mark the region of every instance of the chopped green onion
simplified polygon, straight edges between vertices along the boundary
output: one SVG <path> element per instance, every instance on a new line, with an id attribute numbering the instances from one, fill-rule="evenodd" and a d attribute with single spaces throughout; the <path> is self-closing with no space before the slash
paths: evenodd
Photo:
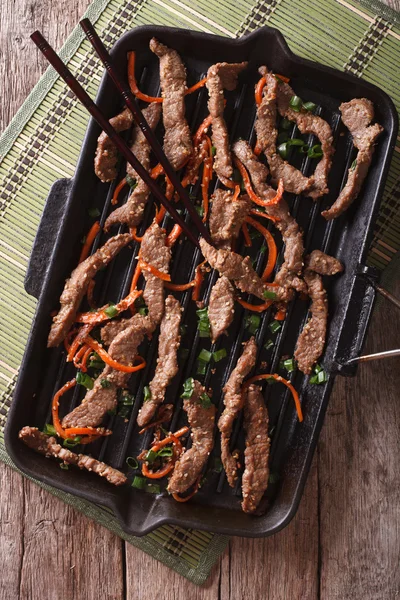
<path id="1" fill-rule="evenodd" d="M 279 475 L 276 473 L 271 473 L 269 476 L 269 483 L 274 484 L 275 482 L 276 484 L 279 479 Z"/>
<path id="2" fill-rule="evenodd" d="M 111 382 L 106 378 L 102 378 L 100 382 L 102 388 L 110 388 L 111 386 Z"/>
<path id="3" fill-rule="evenodd" d="M 279 145 L 283 143 L 284 142 L 288 141 L 289 137 L 289 136 L 288 132 L 284 131 L 280 133 L 279 132 L 277 139 L 277 144 Z"/>
<path id="4" fill-rule="evenodd" d="M 289 147 L 287 142 L 283 142 L 285 143 L 280 144 L 277 149 L 280 156 L 284 159 L 286 159 L 288 156 Z"/>
<path id="5" fill-rule="evenodd" d="M 314 103 L 309 101 L 304 103 L 303 104 L 303 108 L 310 112 L 314 112 L 314 111 L 317 107 L 318 106 Z"/>
<path id="6" fill-rule="evenodd" d="M 122 405 L 127 406 L 133 406 L 134 402 L 134 396 L 126 392 L 122 394 L 121 399 L 120 401 Z"/>
<path id="7" fill-rule="evenodd" d="M 110 318 L 112 318 L 118 315 L 119 314 L 119 310 L 116 308 L 115 304 L 111 304 L 106 308 L 104 309 L 104 313 Z"/>
<path id="8" fill-rule="evenodd" d="M 54 426 L 50 424 L 45 424 L 45 425 L 42 431 L 45 435 L 56 436 L 57 434 L 56 430 Z"/>
<path id="9" fill-rule="evenodd" d="M 196 211 L 200 217 L 203 217 L 204 213 L 203 207 L 199 205 L 197 206 L 195 206 Z"/>
<path id="10" fill-rule="evenodd" d="M 268 326 L 270 330 L 273 334 L 277 333 L 281 328 L 281 324 L 279 321 L 275 320 L 268 325 Z"/>
<path id="11" fill-rule="evenodd" d="M 311 377 L 310 376 L 309 383 L 312 384 L 318 384 L 316 385 L 322 384 L 326 382 L 328 378 L 326 372 L 322 369 L 320 369 L 320 370 Z"/>
<path id="12" fill-rule="evenodd" d="M 161 492 L 160 486 L 157 484 L 147 484 L 147 485 L 144 489 L 147 493 L 156 494 L 160 494 Z"/>
<path id="13" fill-rule="evenodd" d="M 158 453 L 150 449 L 146 454 L 145 457 L 145 461 L 150 464 L 151 464 L 157 459 Z"/>
<path id="14" fill-rule="evenodd" d="M 127 174 L 126 177 L 126 181 L 129 186 L 130 187 L 132 191 L 136 188 L 137 184 L 137 183 L 136 179 L 131 177 L 131 176 Z"/>
<path id="15" fill-rule="evenodd" d="M 291 138 L 293 139 L 289 139 L 287 143 L 288 143 L 289 146 L 295 146 L 302 147 L 306 144 L 305 143 L 302 139 L 298 138 Z"/>
<path id="16" fill-rule="evenodd" d="M 357 164 L 357 159 L 355 159 L 352 163 L 350 169 L 350 170 L 354 170 L 356 168 Z"/>
<path id="17" fill-rule="evenodd" d="M 248 330 L 250 334 L 255 334 L 259 327 L 260 326 L 261 318 L 259 315 L 250 315 L 246 317 L 246 327 Z"/>
<path id="18" fill-rule="evenodd" d="M 207 308 L 200 309 L 196 311 L 196 314 L 199 320 L 198 323 L 197 328 L 199 332 L 199 336 L 203 338 L 208 337 L 210 337 L 210 325 L 208 317 L 208 308 L 206 307 Z"/>
<path id="19" fill-rule="evenodd" d="M 61 464 L 60 462 L 60 468 L 64 470 L 68 470 L 69 469 L 69 465 L 66 463 L 62 462 Z"/>
<path id="20" fill-rule="evenodd" d="M 150 401 L 152 396 L 151 393 L 149 386 L 145 386 L 143 391 L 144 395 L 144 402 Z"/>
<path id="21" fill-rule="evenodd" d="M 187 399 L 191 398 L 192 395 L 194 390 L 194 379 L 191 377 L 184 382 L 183 387 L 184 390 L 182 394 L 181 393 L 181 398 Z"/>
<path id="22" fill-rule="evenodd" d="M 219 350 L 212 353 L 213 360 L 216 362 L 218 362 L 220 361 L 227 356 L 227 352 L 225 348 L 223 348 Z"/>
<path id="23" fill-rule="evenodd" d="M 286 373 L 290 373 L 296 370 L 296 366 L 295 362 L 293 358 L 291 358 L 283 361 L 283 368 L 288 372 Z"/>
<path id="24" fill-rule="evenodd" d="M 314 368 L 314 371 L 316 374 L 323 370 L 323 368 L 317 363 Z"/>
<path id="25" fill-rule="evenodd" d="M 278 297 L 277 296 L 275 292 L 269 290 L 265 290 L 263 293 L 263 296 L 265 299 L 274 300 Z"/>
<path id="26" fill-rule="evenodd" d="M 105 365 L 104 361 L 101 360 L 99 356 L 96 352 L 93 352 L 90 356 L 89 368 L 99 369 L 103 369 Z"/>
<path id="27" fill-rule="evenodd" d="M 88 213 L 91 218 L 95 218 L 99 216 L 101 214 L 98 208 L 94 207 L 88 209 Z"/>
<path id="28" fill-rule="evenodd" d="M 275 344 L 273 340 L 269 339 L 264 346 L 265 349 L 268 350 L 272 348 Z"/>
<path id="29" fill-rule="evenodd" d="M 213 144 L 213 146 L 211 146 L 211 153 L 213 157 L 216 155 L 216 148 Z"/>
<path id="30" fill-rule="evenodd" d="M 85 373 L 80 372 L 79 370 L 76 376 L 76 382 L 81 385 L 90 390 L 93 389 L 94 383 L 94 379 Z"/>
<path id="31" fill-rule="evenodd" d="M 197 364 L 196 373 L 200 375 L 205 375 L 207 367 L 207 362 L 200 360 L 198 360 Z"/>
<path id="32" fill-rule="evenodd" d="M 213 472 L 217 473 L 221 473 L 223 469 L 223 467 L 221 459 L 217 457 L 214 458 Z"/>
<path id="33" fill-rule="evenodd" d="M 126 458 L 126 463 L 130 469 L 137 469 L 139 465 L 137 459 L 134 457 L 132 457 L 130 456 Z"/>
<path id="34" fill-rule="evenodd" d="M 147 482 L 146 478 L 138 476 L 135 476 L 132 482 L 131 486 L 136 489 L 144 489 L 147 483 Z"/>
<path id="35" fill-rule="evenodd" d="M 273 385 L 278 382 L 276 380 L 274 377 L 270 377 L 266 379 L 268 385 Z"/>
<path id="36" fill-rule="evenodd" d="M 259 251 L 260 254 L 264 254 L 266 252 L 267 248 L 267 246 L 262 246 Z"/>
<path id="37" fill-rule="evenodd" d="M 202 309 L 198 309 L 196 312 L 196 314 L 199 320 L 208 319 L 208 308 L 206 307 Z"/>
<path id="38" fill-rule="evenodd" d="M 63 440 L 63 446 L 67 448 L 73 448 L 78 445 L 80 444 L 81 438 L 80 436 L 76 436 L 74 439 L 68 438 Z"/>
<path id="39" fill-rule="evenodd" d="M 282 119 L 280 123 L 280 128 L 287 131 L 288 130 L 292 127 L 293 124 L 292 121 L 291 121 L 285 117 L 285 118 Z"/>
<path id="40" fill-rule="evenodd" d="M 295 112 L 299 112 L 301 110 L 303 103 L 300 97 L 296 95 L 294 95 L 290 100 L 289 105 Z"/>
<path id="41" fill-rule="evenodd" d="M 209 363 L 212 357 L 212 353 L 209 351 L 205 349 L 202 349 L 199 354 L 198 356 L 198 360 L 201 361 L 205 361 L 203 362 Z"/>
<path id="42" fill-rule="evenodd" d="M 309 158 L 321 158 L 323 155 L 321 145 L 317 144 L 308 149 L 308 150 L 307 154 Z"/>
<path id="43" fill-rule="evenodd" d="M 148 312 L 148 308 L 146 306 L 142 306 L 138 308 L 138 313 L 143 316 L 147 316 Z"/>
<path id="44" fill-rule="evenodd" d="M 199 399 L 202 407 L 207 409 L 207 408 L 211 407 L 212 403 L 210 398 L 207 393 L 205 393 L 205 392 L 201 394 Z"/>
<path id="45" fill-rule="evenodd" d="M 157 456 L 160 457 L 172 457 L 173 455 L 173 451 L 172 447 L 164 447 L 157 452 Z"/>

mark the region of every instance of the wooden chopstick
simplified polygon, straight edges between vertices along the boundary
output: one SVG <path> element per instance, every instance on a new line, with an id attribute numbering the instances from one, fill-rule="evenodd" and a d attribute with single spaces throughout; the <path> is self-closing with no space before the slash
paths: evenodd
<path id="1" fill-rule="evenodd" d="M 191 202 L 186 190 L 182 186 L 179 177 L 172 167 L 165 154 L 156 136 L 149 126 L 141 111 L 138 103 L 129 86 L 119 74 L 115 65 L 109 53 L 94 28 L 89 19 L 85 18 L 79 23 L 97 54 L 104 65 L 108 73 L 132 114 L 136 123 L 141 129 L 152 149 L 157 159 L 161 164 L 165 172 L 182 201 L 198 231 L 209 243 L 213 244 L 208 231 Z"/>
<path id="2" fill-rule="evenodd" d="M 124 157 L 131 165 L 148 186 L 152 192 L 163 205 L 176 222 L 182 227 L 188 237 L 195 245 L 199 247 L 199 242 L 186 223 L 179 214 L 174 206 L 165 196 L 157 184 L 131 151 L 129 147 L 110 124 L 108 120 L 99 108 L 72 74 L 68 68 L 43 36 L 39 31 L 35 31 L 30 37 L 49 62 L 68 86 L 114 143 Z"/>

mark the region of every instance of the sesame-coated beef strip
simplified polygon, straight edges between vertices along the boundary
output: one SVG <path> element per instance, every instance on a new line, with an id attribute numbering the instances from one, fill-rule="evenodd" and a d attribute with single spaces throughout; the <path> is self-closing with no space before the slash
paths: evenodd
<path id="1" fill-rule="evenodd" d="M 97 142 L 97 146 L 94 163 L 94 169 L 97 176 L 102 182 L 109 182 L 116 178 L 117 174 L 118 151 L 115 145 L 106 133 L 103 131 L 100 135 Z M 122 132 L 127 130 L 133 125 L 133 115 L 126 107 L 121 113 L 110 119 L 110 123 L 117 132 Z"/>
<path id="2" fill-rule="evenodd" d="M 219 336 L 226 332 L 233 320 L 234 316 L 234 310 L 235 290 L 228 278 L 222 275 L 217 281 L 211 290 L 208 311 L 208 316 L 210 324 L 212 342 L 215 343 Z"/>
<path id="3" fill-rule="evenodd" d="M 212 203 L 209 223 L 210 233 L 214 243 L 218 247 L 230 248 L 231 242 L 238 237 L 242 225 L 249 213 L 252 206 L 250 199 L 247 195 L 243 195 L 234 201 L 232 200 L 233 194 L 230 190 L 217 189 L 212 198 Z"/>
<path id="4" fill-rule="evenodd" d="M 141 259 L 146 263 L 153 266 L 163 273 L 168 273 L 169 265 L 171 257 L 171 251 L 166 244 L 166 234 L 164 229 L 160 228 L 158 224 L 154 222 L 146 231 L 141 244 L 140 255 Z M 148 314 L 151 319 L 156 325 L 160 323 L 164 313 L 165 302 L 164 299 L 164 283 L 160 278 L 145 270 L 143 273 L 146 283 L 143 297 L 148 309 Z"/>

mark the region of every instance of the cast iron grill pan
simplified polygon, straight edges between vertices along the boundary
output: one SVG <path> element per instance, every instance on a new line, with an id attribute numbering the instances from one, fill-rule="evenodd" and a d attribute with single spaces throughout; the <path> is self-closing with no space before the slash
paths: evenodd
<path id="1" fill-rule="evenodd" d="M 220 453 L 219 434 L 209 461 L 204 484 L 194 499 L 186 504 L 178 504 L 165 493 L 155 496 L 126 486 L 115 488 L 96 476 L 72 468 L 62 472 L 56 460 L 49 460 L 31 451 L 18 440 L 18 430 L 26 424 L 42 427 L 51 420 L 51 399 L 56 390 L 75 375 L 76 371 L 71 364 L 66 365 L 64 348 L 47 350 L 46 342 L 51 320 L 50 313 L 56 308 L 66 278 L 77 263 L 82 237 L 91 225 L 87 210 L 94 205 L 100 209 L 102 224 L 111 210 L 110 204 L 115 184 L 102 184 L 93 173 L 93 161 L 99 129 L 96 123 L 90 122 L 74 179 L 56 181 L 50 192 L 34 246 L 25 284 L 27 291 L 39 300 L 6 429 L 7 448 L 17 466 L 27 474 L 56 487 L 109 507 L 117 515 L 124 530 L 132 535 L 142 535 L 167 522 L 226 534 L 255 537 L 272 534 L 287 524 L 297 509 L 320 429 L 336 371 L 342 362 L 360 353 L 374 298 L 374 290 L 366 277 L 365 258 L 397 132 L 397 116 L 391 100 L 383 91 L 357 78 L 302 59 L 292 55 L 279 31 L 266 27 L 237 40 L 164 27 L 142 27 L 126 33 L 112 50 L 115 61 L 126 73 L 126 55 L 129 50 L 137 50 L 137 75 L 142 90 L 151 95 L 159 94 L 159 63 L 147 46 L 153 35 L 180 53 L 187 67 L 189 86 L 203 77 L 213 62 L 249 60 L 249 64 L 236 91 L 227 95 L 226 117 L 232 142 L 240 136 L 254 143 L 254 84 L 258 79 L 257 68 L 264 63 L 274 71 L 290 77 L 292 86 L 299 96 L 318 105 L 318 113 L 331 124 L 334 134 L 336 151 L 329 179 L 330 194 L 314 203 L 311 199 L 287 195 L 291 210 L 302 228 L 307 252 L 318 248 L 339 258 L 346 265 L 344 274 L 326 281 L 329 296 L 330 318 L 326 349 L 322 362 L 330 377 L 324 385 L 308 385 L 308 378 L 296 371 L 290 378 L 302 397 L 304 422 L 299 425 L 290 395 L 282 385 L 265 386 L 272 441 L 271 472 L 279 479 L 270 485 L 261 506 L 263 515 L 255 517 L 244 514 L 240 507 L 240 480 L 234 491 L 229 487 L 224 474 L 213 468 Z M 226 348 L 229 356 L 208 370 L 204 378 L 196 374 L 196 360 L 201 348 L 210 349 L 211 340 L 198 338 L 196 308 L 188 292 L 178 295 L 184 308 L 183 321 L 187 329 L 180 346 L 189 350 L 188 358 L 179 360 L 180 370 L 167 392 L 166 401 L 175 405 L 171 431 L 187 423 L 180 397 L 183 381 L 189 376 L 197 377 L 213 389 L 213 400 L 220 414 L 223 407 L 221 389 L 240 355 L 243 342 L 250 337 L 245 325 L 246 312 L 237 303 L 235 319 L 226 337 L 220 338 L 213 349 Z M 385 130 L 378 143 L 371 168 L 360 197 L 349 210 L 338 219 L 327 223 L 320 214 L 338 195 L 355 154 L 350 136 L 340 120 L 339 104 L 354 97 L 368 97 L 374 102 L 377 120 Z M 97 458 L 127 472 L 126 457 L 137 456 L 142 449 L 149 446 L 152 434 L 138 435 L 136 417 L 143 400 L 143 388 L 152 378 L 157 357 L 158 336 L 154 335 L 152 341 L 143 343 L 140 353 L 147 359 L 147 367 L 131 377 L 130 390 L 136 400 L 129 418 L 109 417 L 107 423 L 114 435 L 92 445 L 90 452 Z M 269 372 L 278 372 L 281 356 L 293 356 L 297 338 L 308 317 L 308 302 L 297 298 L 289 306 L 288 315 L 278 335 L 270 334 L 269 325 L 274 318 L 270 310 L 263 314 L 257 336 L 259 349 L 258 365 L 265 361 Z M 109 267 L 96 278 L 95 295 L 99 306 L 109 301 L 116 302 L 127 294 L 135 265 L 138 247 L 135 243 L 122 251 Z M 191 279 L 201 256 L 190 242 L 184 241 L 174 249 L 171 267 L 172 282 L 185 282 Z M 187 118 L 194 132 L 207 114 L 207 93 L 204 89 L 187 98 Z M 97 101 L 110 118 L 121 110 L 121 101 L 109 78 L 104 76 Z M 86 390 L 77 385 L 61 402 L 61 416 L 81 402 Z M 291 161 L 307 175 L 315 169 L 315 162 L 294 152 Z M 258 252 L 262 242 L 256 239 L 250 252 L 260 273 L 265 255 Z M 239 418 L 232 437 L 232 448 L 245 448 Z M 207 300 L 217 276 L 211 272 L 203 289 L 203 295 Z M 155 211 L 149 204 L 139 234 L 149 226 Z M 270 337 L 276 342 L 270 351 L 263 347 Z M 126 166 L 122 163 L 117 181 L 124 176 Z M 173 223 L 167 215 L 163 225 L 170 229 Z M 104 243 L 107 238 L 103 233 L 94 248 Z M 239 251 L 249 253 L 239 239 Z M 157 131 L 162 139 L 162 125 Z"/>

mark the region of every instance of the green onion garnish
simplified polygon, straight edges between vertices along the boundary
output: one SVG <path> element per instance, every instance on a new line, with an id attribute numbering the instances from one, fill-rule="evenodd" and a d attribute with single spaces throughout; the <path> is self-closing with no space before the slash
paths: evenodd
<path id="1" fill-rule="evenodd" d="M 69 465 L 66 463 L 62 462 L 61 464 L 60 462 L 60 468 L 64 470 L 68 470 L 69 469 Z"/>
<path id="2" fill-rule="evenodd" d="M 323 370 L 323 368 L 317 363 L 314 368 L 314 371 L 316 374 Z"/>
<path id="3" fill-rule="evenodd" d="M 283 142 L 285 143 L 280 144 L 277 149 L 280 156 L 284 159 L 286 159 L 288 156 L 289 147 L 287 142 Z"/>
<path id="4" fill-rule="evenodd" d="M 211 153 L 213 157 L 216 155 L 216 147 L 213 145 L 211 148 Z"/>
<path id="5" fill-rule="evenodd" d="M 137 183 L 136 179 L 131 177 L 131 176 L 127 174 L 126 177 L 126 181 L 129 186 L 130 187 L 132 191 L 136 188 L 137 184 Z"/>
<path id="6" fill-rule="evenodd" d="M 322 384 L 326 382 L 328 378 L 326 372 L 318 365 L 316 366 L 320 369 L 317 372 L 315 367 L 314 370 L 314 375 L 309 379 L 309 383 L 312 384 L 318 384 L 316 385 Z"/>
<path id="7" fill-rule="evenodd" d="M 227 352 L 225 348 L 223 348 L 219 350 L 212 353 L 213 360 L 216 362 L 218 362 L 220 361 L 227 356 Z"/>
<path id="8" fill-rule="evenodd" d="M 268 325 L 268 326 L 270 330 L 273 334 L 277 333 L 281 328 L 281 324 L 279 321 L 275 320 Z"/>
<path id="9" fill-rule="evenodd" d="M 147 316 L 148 312 L 148 308 L 146 306 L 142 306 L 138 308 L 138 313 L 143 316 Z"/>
<path id="10" fill-rule="evenodd" d="M 102 378 L 100 382 L 102 388 L 109 388 L 111 387 L 111 383 L 108 379 L 104 378 Z"/>
<path id="11" fill-rule="evenodd" d="M 200 360 L 198 360 L 197 364 L 196 373 L 200 375 L 205 375 L 207 367 L 207 362 Z"/>
<path id="12" fill-rule="evenodd" d="M 261 318 L 259 315 L 249 315 L 246 319 L 246 327 L 248 330 L 250 334 L 255 334 L 260 326 Z"/>
<path id="13" fill-rule="evenodd" d="M 88 213 L 91 218 L 95 218 L 99 216 L 101 214 L 98 208 L 94 207 L 88 209 Z"/>
<path id="14" fill-rule="evenodd" d="M 278 382 L 276 380 L 274 377 L 270 377 L 266 379 L 268 385 L 273 385 Z"/>
<path id="15" fill-rule="evenodd" d="M 119 310 L 116 308 L 115 304 L 111 304 L 106 308 L 104 309 L 104 313 L 110 318 L 112 318 L 118 315 L 119 314 Z"/>
<path id="16" fill-rule="evenodd" d="M 199 399 L 200 399 L 201 406 L 204 408 L 209 408 L 212 404 L 211 400 L 208 395 L 205 392 L 201 394 Z"/>
<path id="17" fill-rule="evenodd" d="M 293 138 L 289 140 L 287 142 L 289 146 L 295 146 L 302 147 L 306 144 L 305 143 L 302 139 L 298 138 Z"/>
<path id="18" fill-rule="evenodd" d="M 157 456 L 162 457 L 172 457 L 173 455 L 173 451 L 172 447 L 164 447 L 157 452 Z"/>
<path id="19" fill-rule="evenodd" d="M 158 455 L 158 453 L 150 449 L 145 456 L 145 461 L 150 464 L 152 464 L 156 459 Z"/>
<path id="20" fill-rule="evenodd" d="M 90 390 L 93 389 L 94 384 L 94 380 L 90 376 L 85 373 L 80 372 L 79 370 L 76 376 L 76 382 L 79 384 L 84 386 L 85 388 Z"/>
<path id="21" fill-rule="evenodd" d="M 145 485 L 146 487 L 147 482 L 146 478 L 138 476 L 135 476 L 131 484 L 133 488 L 138 489 L 144 489 Z"/>
<path id="22" fill-rule="evenodd" d="M 145 488 L 144 489 L 145 492 L 153 494 L 160 494 L 161 492 L 160 486 L 157 484 L 147 484 Z"/>
<path id="23" fill-rule="evenodd" d="M 355 159 L 352 163 L 350 169 L 350 170 L 354 170 L 356 168 L 357 164 L 357 159 Z"/>
<path id="24" fill-rule="evenodd" d="M 81 438 L 80 436 L 76 436 L 76 437 L 72 439 L 70 438 L 64 439 L 63 446 L 67 448 L 73 448 L 78 445 L 80 444 Z"/>
<path id="25" fill-rule="evenodd" d="M 199 320 L 208 319 L 208 308 L 206 307 L 202 309 L 198 309 L 196 312 L 196 314 Z"/>
<path id="26" fill-rule="evenodd" d="M 98 354 L 95 352 L 90 355 L 90 357 L 89 368 L 100 369 L 102 370 L 104 368 L 105 364 L 100 358 Z"/>
<path id="27" fill-rule="evenodd" d="M 199 216 L 202 217 L 203 217 L 204 213 L 203 207 L 198 205 L 194 207 L 196 208 L 195 209 Z"/>
<path id="28" fill-rule="evenodd" d="M 150 401 L 152 396 L 151 393 L 149 386 L 144 386 L 144 391 L 143 389 L 144 397 L 144 402 Z"/>
<path id="29" fill-rule="evenodd" d="M 263 293 L 263 296 L 265 299 L 274 300 L 278 297 L 277 296 L 275 292 L 269 290 L 265 290 Z"/>
<path id="30" fill-rule="evenodd" d="M 284 369 L 288 372 L 286 373 L 290 373 L 296 370 L 296 366 L 295 362 L 293 358 L 288 359 L 284 360 L 282 364 Z"/>
<path id="31" fill-rule="evenodd" d="M 42 431 L 45 435 L 56 436 L 57 434 L 56 430 L 54 426 L 50 424 L 45 424 L 45 425 Z"/>
<path id="32" fill-rule="evenodd" d="M 183 393 L 181 394 L 181 398 L 185 399 L 189 399 L 192 395 L 194 390 L 194 380 L 192 377 L 187 379 L 186 380 L 183 385 L 183 389 L 184 389 Z"/>
<path id="33" fill-rule="evenodd" d="M 260 254 L 264 254 L 266 252 L 267 248 L 267 246 L 262 246 L 259 251 Z"/>
<path id="34" fill-rule="evenodd" d="M 208 337 L 210 337 L 210 325 L 208 315 L 208 308 L 206 307 L 207 308 L 200 309 L 196 311 L 196 314 L 198 318 L 198 323 L 197 328 L 199 332 L 199 336 L 203 338 Z"/>
<path id="35" fill-rule="evenodd" d="M 307 154 L 309 158 L 321 158 L 323 155 L 321 145 L 317 144 L 308 149 L 308 150 Z"/>
<path id="36" fill-rule="evenodd" d="M 205 349 L 202 349 L 199 354 L 198 356 L 198 360 L 201 361 L 205 361 L 203 362 L 209 363 L 212 357 L 212 353 L 209 351 Z"/>
<path id="37" fill-rule="evenodd" d="M 272 348 L 275 344 L 273 340 L 269 339 L 264 346 L 265 349 L 268 350 Z"/>
<path id="38" fill-rule="evenodd" d="M 130 469 L 137 469 L 139 465 L 137 459 L 134 457 L 130 456 L 126 458 L 126 463 Z"/>
<path id="39" fill-rule="evenodd" d="M 295 95 L 290 99 L 289 105 L 295 112 L 299 112 L 301 110 L 303 103 L 300 97 Z"/>
<path id="40" fill-rule="evenodd" d="M 280 123 L 280 128 L 287 131 L 288 130 L 292 127 L 293 123 L 288 119 L 286 117 L 282 119 Z"/>
<path id="41" fill-rule="evenodd" d="M 303 104 L 303 108 L 310 112 L 314 112 L 314 111 L 317 107 L 318 106 L 314 103 L 309 101 L 304 103 Z"/>
<path id="42" fill-rule="evenodd" d="M 134 402 L 134 396 L 126 392 L 124 392 L 121 397 L 121 399 L 120 401 L 122 405 L 127 406 L 133 406 Z"/>

